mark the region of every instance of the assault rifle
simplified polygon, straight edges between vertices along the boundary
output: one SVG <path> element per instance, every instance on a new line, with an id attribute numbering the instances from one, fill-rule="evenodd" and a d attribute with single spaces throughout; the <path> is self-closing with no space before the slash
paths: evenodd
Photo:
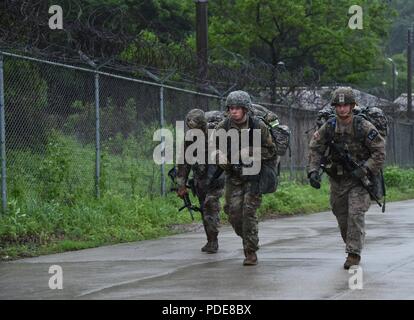
<path id="1" fill-rule="evenodd" d="M 198 207 L 192 205 L 189 194 L 188 193 L 183 197 L 184 205 L 178 210 L 180 213 L 183 209 L 187 208 L 191 216 L 192 220 L 194 222 L 194 218 L 193 211 L 197 211 L 201 213 L 202 213 L 202 210 Z M 176 167 L 173 167 L 170 171 L 169 169 L 168 175 L 171 179 L 173 183 L 174 187 L 173 187 L 169 190 L 173 191 L 177 191 L 178 190 L 176 180 L 177 172 Z M 195 194 L 195 188 L 194 181 L 195 180 L 191 179 L 188 181 L 188 185 L 185 186 L 190 189 L 192 189 L 191 190 L 194 196 Z"/>
<path id="2" fill-rule="evenodd" d="M 342 145 L 332 142 L 329 145 L 332 151 L 336 153 L 346 171 L 350 173 L 358 168 L 361 169 L 363 167 L 353 160 L 348 150 L 345 149 Z M 359 180 L 366 191 L 367 191 L 373 200 L 375 200 L 378 205 L 382 208 L 382 212 L 386 211 L 385 210 L 385 203 L 381 204 L 378 198 L 373 193 L 371 189 L 372 184 L 370 180 L 366 176 Z M 322 166 L 322 169 L 325 170 L 325 166 Z"/>

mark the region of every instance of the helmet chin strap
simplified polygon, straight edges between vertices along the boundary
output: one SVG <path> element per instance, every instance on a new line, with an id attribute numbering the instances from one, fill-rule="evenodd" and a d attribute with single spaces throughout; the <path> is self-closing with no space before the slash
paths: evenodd
<path id="1" fill-rule="evenodd" d="M 350 118 L 352 114 L 350 113 L 349 113 L 345 116 L 336 115 L 342 120 L 346 120 Z"/>

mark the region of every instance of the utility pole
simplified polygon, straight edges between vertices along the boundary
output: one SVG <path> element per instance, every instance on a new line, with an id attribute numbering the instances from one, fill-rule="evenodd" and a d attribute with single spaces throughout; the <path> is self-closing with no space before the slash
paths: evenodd
<path id="1" fill-rule="evenodd" d="M 396 77 L 398 74 L 396 67 L 396 65 L 392 58 L 388 58 L 388 59 L 392 64 L 392 100 L 393 102 L 396 98 Z"/>
<path id="2" fill-rule="evenodd" d="M 198 70 L 197 71 L 197 75 L 198 81 L 197 86 L 199 91 L 203 91 L 207 86 L 208 64 L 208 0 L 194 0 L 196 4 L 196 41 L 197 63 Z"/>
<path id="3" fill-rule="evenodd" d="M 407 116 L 410 120 L 412 117 L 412 42 L 411 29 L 408 29 L 407 50 Z"/>

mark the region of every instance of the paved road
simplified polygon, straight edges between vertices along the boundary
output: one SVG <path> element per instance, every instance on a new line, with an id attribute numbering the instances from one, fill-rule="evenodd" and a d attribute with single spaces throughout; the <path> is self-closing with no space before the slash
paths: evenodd
<path id="1" fill-rule="evenodd" d="M 345 257 L 344 249 L 334 217 L 330 212 L 276 219 L 261 222 L 259 231 L 261 248 L 258 253 L 259 265 L 251 267 L 242 267 L 243 254 L 240 241 L 230 227 L 221 227 L 219 253 L 212 255 L 201 253 L 200 248 L 204 243 L 204 235 L 201 231 L 172 236 L 156 240 L 138 242 L 45 256 L 0 263 L 0 299 L 273 299 L 414 299 L 414 200 L 388 204 L 387 213 L 383 214 L 373 204 L 367 216 L 367 240 L 362 262 L 363 290 L 349 290 L 349 279 L 352 275 L 342 268 Z M 63 290 L 50 290 L 48 284 L 51 276 L 48 272 L 51 265 L 61 265 L 63 272 Z"/>

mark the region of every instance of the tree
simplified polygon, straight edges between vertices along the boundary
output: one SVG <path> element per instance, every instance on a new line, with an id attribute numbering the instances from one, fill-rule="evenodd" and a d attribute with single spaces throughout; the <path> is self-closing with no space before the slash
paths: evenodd
<path id="1" fill-rule="evenodd" d="M 414 2 L 410 0 L 397 0 L 392 2 L 392 5 L 398 13 L 398 18 L 393 22 L 390 33 L 390 37 L 387 50 L 390 55 L 393 54 L 401 53 L 406 50 L 407 44 L 407 29 L 413 27 L 414 13 Z"/>
<path id="2" fill-rule="evenodd" d="M 376 68 L 376 61 L 382 54 L 382 49 L 381 43 L 386 36 L 391 19 L 389 8 L 382 0 L 372 0 L 363 7 L 363 30 L 351 30 L 348 26 L 348 22 L 351 16 L 348 11 L 355 1 L 349 0 L 328 1 L 324 0 L 299 0 L 295 1 L 287 0 L 240 0 L 210 2 L 210 42 L 212 47 L 220 46 L 234 51 L 242 55 L 258 58 L 270 63 L 273 67 L 271 83 L 275 89 L 278 64 L 283 62 L 287 69 L 291 71 L 304 70 L 314 70 L 312 76 L 320 77 L 325 80 L 346 81 L 349 74 L 366 72 Z M 276 99 L 273 91 L 272 100 Z"/>
<path id="3" fill-rule="evenodd" d="M 5 0 L 0 6 L 0 45 L 27 49 L 34 48 L 49 56 L 53 54 L 61 57 L 65 55 L 71 57 L 75 56 L 80 48 L 88 56 L 100 58 L 114 57 L 124 50 L 130 43 L 134 41 L 142 30 L 148 30 L 155 33 L 163 42 L 181 41 L 192 28 L 192 24 L 189 11 L 191 9 L 187 3 L 183 4 L 178 0 L 63 0 L 58 2 L 63 10 L 63 30 L 51 30 L 48 25 L 50 15 L 48 11 L 50 5 L 57 4 L 53 1 Z"/>

